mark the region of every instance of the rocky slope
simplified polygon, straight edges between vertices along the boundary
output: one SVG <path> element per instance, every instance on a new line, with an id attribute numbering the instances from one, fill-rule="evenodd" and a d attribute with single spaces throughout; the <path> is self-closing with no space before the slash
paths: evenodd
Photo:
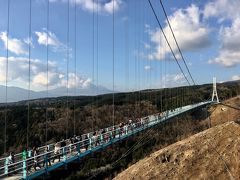
<path id="1" fill-rule="evenodd" d="M 213 126 L 227 122 L 232 121 L 240 120 L 240 111 L 237 110 L 220 104 L 219 105 L 211 107 L 210 110 L 210 117 L 212 126 Z M 238 97 L 231 98 L 223 102 L 224 104 L 229 105 L 231 106 L 240 108 L 240 96 L 236 96 Z"/>
<path id="2" fill-rule="evenodd" d="M 236 110 L 220 104 L 211 107 L 209 111 L 211 123 L 212 128 L 197 134 L 186 139 L 178 142 L 156 152 L 144 159 L 133 165 L 123 172 L 118 175 L 115 179 L 213 179 L 240 179 L 240 140 L 240 124 L 231 121 L 240 121 L 240 112 Z M 223 103 L 225 104 L 240 108 L 240 97 L 238 96 L 227 100 Z"/>
<path id="3" fill-rule="evenodd" d="M 228 122 L 204 131 L 184 140 L 171 145 L 152 154 L 148 157 L 136 163 L 123 172 L 118 175 L 115 180 L 122 179 L 126 180 L 139 179 L 240 179 L 240 124 L 233 122 Z"/>

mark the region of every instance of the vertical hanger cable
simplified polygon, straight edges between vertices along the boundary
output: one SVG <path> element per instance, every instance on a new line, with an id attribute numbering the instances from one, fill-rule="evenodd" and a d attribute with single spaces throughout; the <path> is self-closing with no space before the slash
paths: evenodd
<path id="1" fill-rule="evenodd" d="M 47 77 L 46 84 L 46 92 L 47 90 L 46 94 L 47 92 L 46 102 L 45 123 L 45 142 L 47 145 L 48 135 L 48 111 L 47 113 L 48 105 L 48 92 L 49 86 L 48 88 L 49 84 L 48 85 L 49 81 L 48 83 L 49 79 L 49 32 L 50 34 L 49 27 L 49 0 L 47 0 L 47 31 L 46 46 L 47 50 L 46 54 L 47 62 L 46 67 L 47 65 L 46 73 Z"/>
<path id="2" fill-rule="evenodd" d="M 112 52 L 113 50 L 112 54 L 113 58 L 112 56 L 112 79 L 113 77 L 112 81 L 113 83 L 112 90 L 113 88 L 112 99 L 112 107 L 113 105 L 112 111 L 112 115 L 113 127 L 115 124 L 115 94 L 114 90 L 115 92 L 115 86 L 114 88 L 115 84 L 115 2 L 116 1 L 112 0 L 113 9 L 112 22 L 112 43 L 113 47 Z"/>
<path id="3" fill-rule="evenodd" d="M 92 31 L 92 79 L 93 85 L 95 80 L 94 74 L 95 76 L 95 70 L 94 72 L 95 68 L 95 0 L 93 0 L 92 9 L 93 7 L 92 18 L 92 28 L 93 26 Z M 93 125 L 94 127 L 94 120 L 95 122 L 94 117 L 94 95 L 95 91 L 93 89 L 92 100 L 91 106 L 92 114 L 91 112 L 92 116 L 92 131 L 94 131 Z"/>
<path id="4" fill-rule="evenodd" d="M 99 39 L 98 34 L 99 36 L 98 32 L 99 30 L 98 26 L 99 28 L 99 16 L 98 18 L 99 14 L 99 0 L 97 0 L 97 8 L 96 12 L 97 10 L 96 14 L 97 18 L 96 16 L 96 117 L 98 120 L 98 94 L 99 86 L 98 88 L 99 84 L 97 83 L 99 83 L 98 70 L 99 53 Z"/>
<path id="5" fill-rule="evenodd" d="M 74 135 L 76 135 L 76 98 L 77 92 L 76 94 L 77 82 L 77 74 L 76 70 L 77 62 L 77 39 L 76 41 L 77 37 L 77 13 L 76 9 L 77 5 L 77 0 L 75 0 L 74 7 L 74 50 L 75 48 L 74 53 L 74 74 L 75 80 L 74 95 L 74 110 L 73 114 L 74 118 L 73 126 L 74 130 Z"/>
<path id="6" fill-rule="evenodd" d="M 6 77 L 5 82 L 5 109 L 4 126 L 4 153 L 6 153 L 7 149 L 7 118 L 8 104 L 7 106 L 8 102 L 8 68 L 9 64 L 8 66 L 9 60 L 9 49 L 8 51 L 9 45 L 9 31 L 10 27 L 9 29 L 10 15 L 10 0 L 8 0 L 7 9 L 8 9 L 7 16 L 7 34 L 6 51 L 6 70 L 5 79 Z"/>
<path id="7" fill-rule="evenodd" d="M 69 105 L 69 40 L 70 42 L 69 38 L 70 40 L 69 36 L 70 22 L 69 24 L 70 16 L 70 4 L 69 0 L 68 0 L 67 13 L 67 112 L 66 125 L 67 123 L 66 128 L 66 138 L 67 140 L 69 133 L 68 135 L 69 127 L 69 110 L 70 112 Z"/>
<path id="8" fill-rule="evenodd" d="M 31 77 L 31 44 L 32 38 L 31 34 L 32 18 L 32 0 L 29 0 L 29 38 L 28 51 L 29 49 L 28 57 L 28 61 L 29 59 L 28 64 L 28 108 L 27 125 L 27 148 L 29 148 L 29 129 L 30 113 L 30 93 L 31 83 L 30 85 Z"/>

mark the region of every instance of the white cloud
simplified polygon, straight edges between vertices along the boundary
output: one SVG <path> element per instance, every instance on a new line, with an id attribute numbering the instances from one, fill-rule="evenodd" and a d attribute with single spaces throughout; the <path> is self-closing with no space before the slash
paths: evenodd
<path id="1" fill-rule="evenodd" d="M 150 25 L 148 24 L 144 24 L 145 29 L 148 30 L 150 29 Z"/>
<path id="2" fill-rule="evenodd" d="M 29 45 L 30 44 L 33 49 L 34 47 L 33 42 L 31 38 L 27 37 L 29 38 L 26 38 L 23 40 L 25 44 Z"/>
<path id="3" fill-rule="evenodd" d="M 148 43 L 144 43 L 144 48 L 146 49 L 150 49 L 151 47 Z"/>
<path id="4" fill-rule="evenodd" d="M 114 11 L 118 11 L 119 10 L 122 3 L 122 1 L 120 0 L 113 0 L 115 1 L 112 0 L 108 2 L 102 4 L 103 8 L 102 7 L 103 11 L 109 12 L 107 13 L 112 13 L 113 11 L 113 1 L 114 3 Z M 86 1 L 88 0 L 84 0 Z"/>
<path id="5" fill-rule="evenodd" d="M 240 1 L 238 0 L 213 0 L 215 1 L 208 2 L 205 6 L 203 13 L 205 18 L 216 17 L 217 17 L 219 22 L 220 22 L 227 19 L 234 19 L 238 17 L 240 17 L 240 13 L 239 9 L 240 5 Z"/>
<path id="6" fill-rule="evenodd" d="M 24 82 L 24 83 L 28 82 L 29 58 L 19 57 L 9 57 L 8 60 L 8 80 L 11 81 Z M 33 80 L 33 84 L 39 81 L 39 85 L 44 85 L 44 83 L 40 83 L 39 77 L 43 77 L 44 72 L 46 76 L 46 72 L 47 66 L 46 68 L 46 63 L 44 63 L 38 59 L 31 59 L 30 61 L 31 67 L 30 71 L 32 80 Z M 49 77 L 49 85 L 51 86 L 56 84 L 56 80 L 50 75 L 53 73 L 58 72 L 58 69 L 55 63 L 50 62 L 48 66 L 50 76 Z M 0 79 L 1 81 L 5 81 L 6 60 L 6 58 L 4 57 L 0 57 Z M 38 81 L 35 80 L 38 79 Z"/>
<path id="7" fill-rule="evenodd" d="M 211 17 L 217 18 L 219 23 L 220 23 L 225 20 L 229 20 L 230 21 L 230 25 L 226 26 L 222 26 L 219 31 L 219 38 L 220 44 L 219 53 L 217 57 L 213 58 L 208 61 L 210 64 L 217 64 L 221 65 L 225 67 L 234 67 L 240 64 L 240 30 L 239 32 L 240 26 L 240 13 L 239 9 L 240 5 L 240 1 L 238 0 L 216 0 L 210 2 L 206 4 L 203 13 L 204 11 L 204 17 L 207 19 Z"/>
<path id="8" fill-rule="evenodd" d="M 169 20 L 177 40 L 182 51 L 194 51 L 209 46 L 211 43 L 209 39 L 209 33 L 210 31 L 208 27 L 204 25 L 201 19 L 201 13 L 198 7 L 192 5 L 185 9 L 179 9 L 172 14 L 174 15 L 169 16 Z M 149 55 L 149 58 L 154 58 L 160 60 L 166 57 L 170 52 L 168 46 L 160 29 L 154 30 L 149 30 L 148 26 L 146 32 L 148 32 L 152 43 L 155 44 L 155 52 Z M 168 26 L 164 26 L 164 31 L 174 52 L 178 52 L 177 47 L 173 38 L 170 28 Z"/>
<path id="9" fill-rule="evenodd" d="M 61 85 L 65 87 L 72 88 L 78 87 L 79 88 L 85 88 L 89 87 L 89 86 L 92 82 L 93 81 L 89 78 L 85 79 L 76 75 L 73 73 L 69 73 L 68 76 L 68 84 L 66 79 L 62 79 L 61 81 Z"/>
<path id="10" fill-rule="evenodd" d="M 7 32 L 1 32 L 0 34 L 0 38 L 3 42 L 6 49 L 7 49 L 7 45 L 8 46 L 8 50 L 16 54 L 17 55 L 24 55 L 28 54 L 28 51 L 26 49 L 26 43 L 25 45 L 24 41 L 14 38 L 9 37 L 7 36 Z"/>
<path id="11" fill-rule="evenodd" d="M 220 52 L 219 56 L 212 60 L 208 60 L 209 64 L 219 64 L 225 67 L 234 67 L 238 64 L 240 63 L 240 52 L 232 52 L 232 53 L 229 51 L 222 51 L 224 52 Z"/>
<path id="12" fill-rule="evenodd" d="M 114 3 L 114 11 L 118 11 L 121 7 L 123 3 L 122 0 L 100 0 L 98 1 L 94 0 L 70 0 L 70 3 L 73 5 L 75 5 L 75 2 L 76 1 L 76 4 L 80 6 L 81 8 L 90 12 L 96 11 L 98 7 L 98 9 L 100 13 L 107 13 L 111 14 L 113 11 L 113 1 Z M 59 2 L 66 3 L 69 1 L 67 0 L 50 0 L 50 2 L 54 3 Z"/>
<path id="13" fill-rule="evenodd" d="M 68 48 L 65 44 L 61 42 L 53 32 L 49 31 L 48 31 L 44 28 L 42 32 L 38 31 L 35 32 L 35 33 L 37 36 L 38 40 L 37 40 L 40 45 L 48 46 L 47 45 L 47 44 L 51 47 L 54 52 L 64 52 L 66 53 Z M 72 49 L 70 47 L 69 50 L 71 54 Z"/>
<path id="14" fill-rule="evenodd" d="M 166 75 L 162 77 L 161 81 L 161 85 L 163 88 L 168 87 L 176 87 L 186 85 L 187 83 L 185 79 L 183 74 L 166 74 Z"/>
<path id="15" fill-rule="evenodd" d="M 49 88 L 63 87 L 61 86 L 67 87 L 67 76 L 62 72 L 59 69 L 56 63 L 52 61 L 49 61 L 48 68 L 48 80 L 46 70 L 47 69 L 46 64 L 40 60 L 36 59 L 31 59 L 31 67 L 30 71 L 31 75 L 31 88 L 38 90 L 39 89 L 44 89 L 48 83 Z M 28 72 L 29 64 L 29 60 L 28 58 L 20 57 L 9 57 L 8 60 L 8 80 L 9 82 L 20 83 L 25 84 L 27 89 L 28 78 L 29 80 Z M 68 87 L 70 88 L 75 87 L 84 88 L 88 87 L 91 83 L 91 79 L 87 78 L 83 78 L 78 75 L 76 75 L 73 73 L 69 73 L 69 80 Z M 6 79 L 6 58 L 4 57 L 0 57 L 0 83 L 4 84 L 4 83 Z M 76 79 L 76 85 L 75 82 L 75 77 Z"/>
<path id="16" fill-rule="evenodd" d="M 47 80 L 46 73 L 40 72 L 40 73 L 35 76 L 34 75 L 33 82 L 34 84 L 43 85 L 43 86 L 47 85 L 47 81 L 48 83 L 50 82 L 48 81 Z"/>
<path id="17" fill-rule="evenodd" d="M 150 65 L 145 65 L 144 68 L 144 70 L 148 71 L 153 69 L 152 68 Z"/>
<path id="18" fill-rule="evenodd" d="M 53 46 L 57 46 L 61 45 L 60 41 L 58 39 L 55 34 L 49 31 L 50 32 L 45 31 L 41 32 L 36 31 L 35 33 L 38 37 L 38 42 L 40 45 L 44 45 L 47 46 L 47 44 Z"/>
<path id="19" fill-rule="evenodd" d="M 222 27 L 219 33 L 220 38 L 219 38 L 221 41 L 221 45 L 220 49 L 219 54 L 216 58 L 209 60 L 209 63 L 212 64 L 212 63 L 219 64 L 225 67 L 233 67 L 239 64 L 240 64 L 240 40 L 239 42 L 240 36 L 240 30 L 239 32 L 240 26 L 240 18 L 236 18 L 230 27 Z"/>
<path id="20" fill-rule="evenodd" d="M 58 86 L 59 82 L 61 79 L 59 78 L 60 76 L 58 72 L 50 72 L 52 71 L 48 72 L 48 79 L 47 77 L 47 73 L 45 72 L 40 72 L 33 76 L 32 84 L 33 83 L 35 85 L 40 86 L 44 86 L 48 85 L 51 89 L 51 87 L 55 87 Z"/>
<path id="21" fill-rule="evenodd" d="M 175 81 L 180 81 L 184 79 L 184 78 L 183 74 L 176 74 L 173 78 L 174 81 L 177 82 Z"/>
<path id="22" fill-rule="evenodd" d="M 232 80 L 240 80 L 240 75 L 234 75 L 233 77 L 232 75 Z"/>

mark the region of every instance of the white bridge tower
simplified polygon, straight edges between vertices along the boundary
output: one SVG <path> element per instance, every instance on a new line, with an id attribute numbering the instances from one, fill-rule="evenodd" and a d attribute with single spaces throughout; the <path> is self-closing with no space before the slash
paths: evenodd
<path id="1" fill-rule="evenodd" d="M 219 100 L 217 92 L 216 78 L 217 77 L 213 77 L 213 91 L 212 96 L 212 100 L 213 102 L 216 97 L 216 102 L 219 103 Z"/>

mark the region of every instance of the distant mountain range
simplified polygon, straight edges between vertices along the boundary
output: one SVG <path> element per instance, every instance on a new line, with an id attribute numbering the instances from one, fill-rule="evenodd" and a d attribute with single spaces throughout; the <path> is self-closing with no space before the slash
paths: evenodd
<path id="1" fill-rule="evenodd" d="M 74 96 L 75 94 L 75 89 L 76 91 L 76 96 L 90 96 L 95 95 L 112 93 L 113 91 L 101 86 L 90 85 L 89 87 L 85 88 L 69 88 L 67 93 L 67 88 L 65 87 L 61 87 L 54 89 L 49 90 L 47 95 L 47 91 L 38 91 L 40 92 L 30 90 L 30 97 L 29 99 L 36 99 L 48 97 L 52 97 L 67 96 L 67 94 L 70 96 Z M 7 90 L 7 101 L 10 102 L 16 102 L 24 100 L 28 100 L 28 91 L 29 90 L 17 87 L 13 87 L 9 86 Z M 0 103 L 5 103 L 6 99 L 6 87 L 1 85 L 0 86 Z"/>
<path id="2" fill-rule="evenodd" d="M 50 98 L 65 96 L 69 95 L 70 96 L 75 96 L 75 88 L 69 88 L 67 94 L 67 88 L 65 87 L 57 87 L 59 88 L 48 90 L 48 96 L 46 91 L 30 91 L 30 98 L 31 100 L 35 99 L 46 98 L 47 96 Z M 91 84 L 91 85 L 86 88 L 77 88 L 76 91 L 76 96 L 90 96 L 106 94 L 112 93 L 113 91 L 106 88 L 102 86 L 96 86 Z M 16 102 L 26 100 L 28 100 L 28 90 L 26 89 L 21 88 L 17 87 L 13 87 L 9 86 L 8 89 L 7 101 L 10 102 Z M 5 99 L 6 97 L 5 91 L 6 87 L 1 85 L 0 86 L 0 103 L 5 103 Z M 237 84 L 239 88 L 240 86 L 240 80 L 236 80 L 238 81 L 231 81 L 220 83 L 219 83 L 218 87 L 219 89 L 222 84 L 228 85 L 232 85 Z M 142 90 L 145 91 L 149 91 L 149 89 L 147 90 Z M 115 93 L 119 93 L 117 92 L 115 91 Z"/>

